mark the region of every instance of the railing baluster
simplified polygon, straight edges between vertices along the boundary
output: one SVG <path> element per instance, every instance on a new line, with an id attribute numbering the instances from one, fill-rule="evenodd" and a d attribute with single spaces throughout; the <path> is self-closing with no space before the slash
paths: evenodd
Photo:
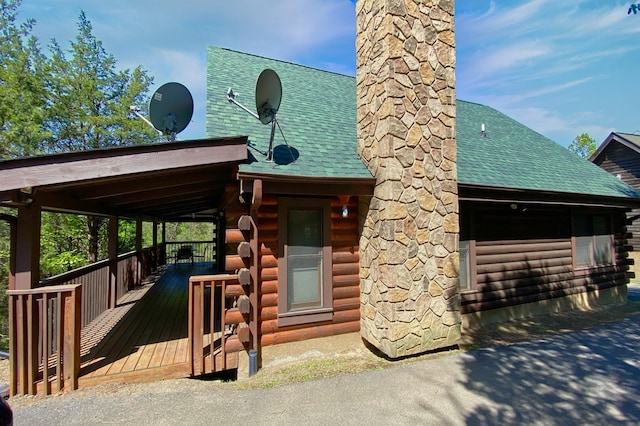
<path id="1" fill-rule="evenodd" d="M 55 357 L 55 370 L 58 391 L 65 389 L 74 390 L 77 386 L 80 357 L 80 337 L 82 301 L 82 286 L 74 285 L 41 287 L 27 290 L 8 290 L 10 315 L 10 364 L 11 376 L 10 391 L 11 395 L 22 394 L 36 394 L 39 387 L 43 393 L 48 394 L 52 392 L 51 372 L 53 359 Z"/>
<path id="2" fill-rule="evenodd" d="M 211 363 L 211 372 L 224 370 L 228 368 L 226 347 L 227 339 L 225 332 L 227 323 L 226 318 L 228 310 L 226 302 L 227 293 L 226 289 L 227 285 L 239 286 L 237 275 L 220 274 L 208 276 L 190 276 L 188 291 L 189 299 L 188 316 L 188 334 L 189 356 L 192 376 L 199 375 L 207 371 L 204 350 L 205 298 L 205 288 L 210 288 L 211 294 L 206 302 L 209 306 L 209 339 Z M 216 320 L 220 320 L 220 338 L 219 355 L 222 363 L 216 364 Z M 245 322 L 244 317 L 240 315 L 234 315 L 234 320 L 229 323 L 236 325 Z M 220 296 L 221 300 L 219 312 L 216 308 L 217 297 L 216 290 L 220 286 Z"/>
<path id="3" fill-rule="evenodd" d="M 215 314 L 214 310 L 215 296 L 215 281 L 207 281 L 204 283 L 210 287 L 210 298 L 209 302 L 210 306 L 210 322 L 209 339 L 210 343 L 211 363 L 211 372 L 216 372 L 215 363 Z"/>
<path id="4" fill-rule="evenodd" d="M 34 307 L 36 301 L 33 294 L 29 294 L 27 297 L 27 341 L 28 383 L 27 390 L 29 394 L 35 394 L 36 392 L 37 373 L 38 369 L 37 356 L 37 336 L 36 332 L 37 322 L 36 313 Z"/>
<path id="5" fill-rule="evenodd" d="M 42 375 L 43 391 L 45 395 L 50 394 L 49 373 L 49 362 L 50 358 L 49 349 L 49 343 L 50 334 L 49 336 L 48 310 L 49 298 L 47 293 L 43 294 L 41 309 L 42 323 L 41 343 L 42 347 L 42 353 L 43 371 Z"/>
<path id="6" fill-rule="evenodd" d="M 63 330 L 63 313 L 62 296 L 61 292 L 58 292 L 56 298 L 56 315 L 57 319 L 56 324 L 56 375 L 57 391 L 59 392 L 63 389 L 62 374 L 62 349 L 64 341 Z"/>
<path id="7" fill-rule="evenodd" d="M 223 366 L 223 370 L 227 370 L 227 364 L 225 348 L 226 338 L 225 334 L 226 328 L 225 320 L 226 308 L 226 280 L 221 280 L 221 307 L 220 312 L 221 334 L 221 349 Z M 214 315 L 213 308 L 214 304 L 212 300 L 212 318 Z"/>

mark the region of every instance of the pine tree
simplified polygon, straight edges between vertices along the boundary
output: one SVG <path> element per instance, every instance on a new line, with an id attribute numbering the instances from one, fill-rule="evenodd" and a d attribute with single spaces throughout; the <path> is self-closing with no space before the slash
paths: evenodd
<path id="1" fill-rule="evenodd" d="M 28 20 L 21 24 L 17 24 L 17 10 L 21 3 L 21 0 L 0 0 L 0 158 L 11 158 L 34 155 L 42 152 L 42 143 L 50 134 L 43 124 L 45 120 L 45 89 L 43 76 L 45 59 L 40 50 L 36 39 L 31 33 L 34 21 Z"/>

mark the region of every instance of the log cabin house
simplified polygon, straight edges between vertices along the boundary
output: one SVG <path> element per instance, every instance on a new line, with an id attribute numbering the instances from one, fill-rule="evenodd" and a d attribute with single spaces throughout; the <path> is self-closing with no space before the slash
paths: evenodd
<path id="1" fill-rule="evenodd" d="M 625 211 L 638 205 L 639 194 L 625 183 L 490 107 L 463 101 L 456 102 L 457 163 L 444 161 L 453 154 L 436 150 L 423 169 L 428 176 L 431 162 L 457 172 L 456 199 L 429 207 L 460 214 L 459 222 L 413 224 L 425 220 L 421 214 L 381 228 L 380 234 L 401 243 L 405 252 L 444 271 L 456 288 L 443 288 L 437 279 L 423 280 L 427 266 L 404 270 L 367 267 L 368 273 L 392 282 L 393 288 L 380 291 L 363 272 L 363 259 L 372 257 L 362 246 L 379 183 L 357 154 L 356 78 L 262 57 L 211 47 L 208 52 L 207 109 L 207 139 L 18 159 L 0 163 L 0 192 L 4 205 L 15 208 L 18 216 L 2 216 L 13 225 L 10 291 L 11 393 L 47 393 L 100 382 L 193 376 L 242 367 L 254 372 L 260 363 L 261 352 L 280 344 L 360 331 L 369 343 L 378 337 L 368 327 L 367 320 L 384 325 L 391 317 L 401 324 L 408 313 L 429 325 L 441 322 L 422 337 L 426 345 L 397 338 L 404 346 L 380 346 L 389 357 L 399 357 L 435 342 L 450 345 L 460 333 L 460 316 L 464 327 L 546 311 L 625 300 L 628 267 Z M 109 257 L 98 265 L 57 279 L 39 280 L 39 223 L 41 210 L 95 214 L 109 217 Z M 201 269 L 189 269 L 183 282 L 176 278 L 181 265 L 170 260 L 165 239 L 154 226 L 154 245 L 124 258 L 116 252 L 117 217 L 157 222 L 188 220 L 205 212 L 218 224 L 216 255 Z M 279 127 L 271 161 L 264 160 L 271 130 L 225 99 L 230 87 L 250 105 L 257 76 L 265 67 L 275 70 L 282 80 L 283 100 L 278 115 Z M 133 303 L 127 297 L 150 271 L 173 262 L 162 277 L 134 308 L 116 319 L 118 326 L 100 337 L 104 341 L 83 352 L 83 344 L 100 334 L 92 324 Z M 422 242 L 434 237 L 460 255 L 440 255 L 441 249 Z M 371 313 L 369 303 L 375 297 L 396 303 Z M 408 200 L 408 213 L 430 202 L 417 196 Z M 414 294 L 414 273 L 430 300 Z M 140 338 L 127 334 L 140 325 Z M 451 237 L 440 230 L 448 226 L 454 230 Z M 169 277 L 173 280 L 168 288 L 159 285 Z M 391 263 L 396 252 L 384 253 Z"/>
<path id="2" fill-rule="evenodd" d="M 620 132 L 612 132 L 588 159 L 592 162 L 634 188 L 640 191 L 640 135 Z M 629 256 L 633 261 L 630 267 L 633 274 L 637 276 L 640 272 L 638 268 L 640 264 L 640 222 L 640 208 L 635 208 L 626 214 L 627 218 L 628 242 L 630 249 Z"/>

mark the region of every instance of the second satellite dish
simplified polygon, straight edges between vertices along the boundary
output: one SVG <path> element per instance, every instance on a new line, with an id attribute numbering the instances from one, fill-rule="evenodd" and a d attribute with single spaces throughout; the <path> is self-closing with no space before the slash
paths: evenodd
<path id="1" fill-rule="evenodd" d="M 261 73 L 257 80 L 255 93 L 256 109 L 260 121 L 265 125 L 272 122 L 280 106 L 282 95 L 282 88 L 280 79 L 276 72 L 271 69 L 264 69 Z"/>
<path id="2" fill-rule="evenodd" d="M 194 106 L 192 96 L 189 91 L 184 85 L 175 82 L 171 82 L 163 85 L 155 91 L 150 101 L 149 110 L 150 120 L 154 127 L 172 140 L 175 140 L 175 135 L 185 129 L 191 120 L 193 113 Z"/>

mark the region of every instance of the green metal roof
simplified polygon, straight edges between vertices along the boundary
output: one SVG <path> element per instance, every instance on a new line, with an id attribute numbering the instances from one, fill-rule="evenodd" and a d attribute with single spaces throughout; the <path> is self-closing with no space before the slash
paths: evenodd
<path id="1" fill-rule="evenodd" d="M 356 151 L 356 119 L 355 78 L 285 62 L 215 47 L 209 47 L 207 74 L 207 138 L 234 135 L 249 135 L 252 161 L 240 166 L 240 171 L 291 176 L 362 178 L 372 176 L 359 158 Z M 460 184 L 605 196 L 640 198 L 640 194 L 602 169 L 520 123 L 490 107 L 474 103 L 458 100 L 456 125 L 458 178 Z M 255 108 L 255 82 L 264 68 L 271 68 L 277 72 L 282 82 L 283 93 L 281 106 L 277 116 L 282 129 L 282 135 L 278 130 L 274 143 L 275 162 L 265 162 L 263 153 L 267 150 L 271 127 L 263 125 L 240 108 L 228 102 L 226 95 L 229 88 L 240 95 L 236 99 L 251 110 Z M 485 125 L 486 137 L 481 134 L 481 124 Z M 291 162 L 291 153 L 298 156 L 296 162 Z M 284 144 L 285 138 L 290 148 Z"/>
<path id="2" fill-rule="evenodd" d="M 356 153 L 356 144 L 355 78 L 285 62 L 209 46 L 208 51 L 207 82 L 206 137 L 237 135 L 249 135 L 251 162 L 240 165 L 240 171 L 293 176 L 328 178 L 373 178 Z M 274 162 L 266 162 L 264 154 L 268 148 L 271 130 L 271 125 L 265 125 L 226 99 L 229 87 L 237 94 L 236 100 L 251 110 L 255 112 L 255 86 L 260 73 L 267 68 L 271 68 L 279 75 L 282 85 L 282 102 L 276 118 L 283 132 L 277 129 L 274 141 Z"/>

